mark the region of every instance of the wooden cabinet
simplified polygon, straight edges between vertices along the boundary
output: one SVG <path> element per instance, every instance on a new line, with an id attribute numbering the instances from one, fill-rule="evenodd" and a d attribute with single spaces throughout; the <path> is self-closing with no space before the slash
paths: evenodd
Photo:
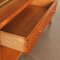
<path id="1" fill-rule="evenodd" d="M 1 47 L 0 45 L 1 49 L 0 47 L 1 53 L 1 57 L 2 59 L 0 60 L 16 60 L 24 53 L 28 55 L 29 55 L 29 54 L 31 51 L 33 47 L 34 47 L 38 40 L 39 34 L 40 36 L 42 32 L 43 32 L 47 25 L 49 25 L 49 24 L 51 21 L 51 19 L 54 14 L 56 10 L 57 2 L 57 0 L 55 0 L 48 6 L 43 6 L 45 7 L 38 6 L 35 4 L 31 4 L 31 0 L 29 1 L 30 0 L 26 0 L 27 3 L 26 4 L 24 8 L 22 4 L 21 8 L 20 6 L 19 9 L 15 11 L 12 15 L 8 13 L 7 19 L 6 16 L 4 20 L 3 19 L 4 17 L 0 19 L 0 36 L 1 40 L 0 38 L 0 43 Z M 4 16 L 4 13 L 0 13 L 3 14 Z"/>

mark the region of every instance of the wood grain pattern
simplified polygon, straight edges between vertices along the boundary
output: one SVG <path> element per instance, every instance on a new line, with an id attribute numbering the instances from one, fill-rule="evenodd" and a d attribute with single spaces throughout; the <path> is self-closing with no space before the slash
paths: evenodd
<path id="1" fill-rule="evenodd" d="M 4 30 L 2 31 L 6 32 L 17 35 L 25 37 L 28 42 L 26 54 L 28 55 L 31 51 L 31 50 L 35 45 L 38 40 L 38 36 L 41 35 L 41 34 L 44 30 L 46 27 L 50 22 L 50 20 L 51 22 L 50 17 L 51 19 L 54 14 L 56 10 L 57 2 L 57 0 L 55 0 L 52 5 L 48 8 L 49 7 L 43 7 L 45 8 L 34 5 L 31 5 L 23 11 L 22 12 L 22 13 L 18 15 L 11 21 L 0 30 Z M 2 46 L 2 49 L 1 49 L 3 53 L 2 54 L 2 60 L 16 60 L 20 57 L 18 56 L 21 56 L 22 52 L 17 51 L 6 47 Z M 54 12 L 54 13 L 51 12 L 55 11 Z M 8 55 L 8 59 L 7 57 Z M 12 55 L 12 59 L 11 57 Z"/>
<path id="2" fill-rule="evenodd" d="M 6 24 L 10 21 L 17 15 L 25 8 L 30 4 L 31 0 L 13 0 L 1 8 L 0 9 L 0 29 Z"/>

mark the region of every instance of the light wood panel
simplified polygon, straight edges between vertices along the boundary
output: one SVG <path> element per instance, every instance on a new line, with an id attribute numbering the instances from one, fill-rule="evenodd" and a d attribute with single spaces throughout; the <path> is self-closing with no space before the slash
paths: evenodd
<path id="1" fill-rule="evenodd" d="M 25 49 L 27 45 L 27 42 L 24 37 L 12 34 L 6 32 L 0 31 L 0 40 L 1 38 L 0 42 L 1 40 L 1 45 L 4 46 L 5 46 L 9 48 L 14 49 L 19 51 L 24 52 L 27 50 Z"/>

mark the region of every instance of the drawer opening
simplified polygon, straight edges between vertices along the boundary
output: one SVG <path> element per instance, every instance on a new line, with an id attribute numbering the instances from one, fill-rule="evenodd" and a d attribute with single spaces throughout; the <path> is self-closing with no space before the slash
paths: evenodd
<path id="1" fill-rule="evenodd" d="M 41 7 L 33 5 L 31 5 L 28 7 L 18 15 L 11 21 L 1 29 L 6 32 L 7 32 L 21 36 L 25 37 L 29 35 L 29 34 L 40 20 L 41 19 L 48 9 L 48 7 Z"/>

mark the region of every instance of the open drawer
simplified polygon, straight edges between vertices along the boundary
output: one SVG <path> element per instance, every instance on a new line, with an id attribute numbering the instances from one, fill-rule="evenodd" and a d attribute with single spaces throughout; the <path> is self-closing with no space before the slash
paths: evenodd
<path id="1" fill-rule="evenodd" d="M 18 54 L 21 52 L 23 52 L 27 54 L 29 54 L 32 48 L 33 48 L 37 41 L 39 36 L 44 30 L 47 25 L 51 22 L 51 19 L 55 12 L 57 4 L 57 0 L 55 0 L 51 6 L 47 7 L 42 7 L 34 5 L 32 5 L 32 4 L 19 14 L 14 18 L 6 25 L 2 28 L 0 32 L 1 36 L 1 45 L 9 48 L 14 50 L 19 51 Z"/>

